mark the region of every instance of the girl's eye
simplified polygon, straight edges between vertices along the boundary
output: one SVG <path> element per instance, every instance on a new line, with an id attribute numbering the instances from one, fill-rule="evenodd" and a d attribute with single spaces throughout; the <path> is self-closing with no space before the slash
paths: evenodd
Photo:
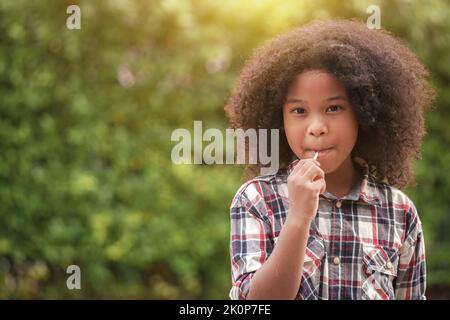
<path id="1" fill-rule="evenodd" d="M 333 111 L 339 111 L 337 110 L 342 109 L 342 107 L 338 105 L 333 105 L 335 106 L 331 106 L 327 109 L 333 109 Z"/>
<path id="2" fill-rule="evenodd" d="M 305 111 L 305 109 L 301 108 L 296 108 L 292 110 L 293 113 L 298 114 L 303 114 Z"/>

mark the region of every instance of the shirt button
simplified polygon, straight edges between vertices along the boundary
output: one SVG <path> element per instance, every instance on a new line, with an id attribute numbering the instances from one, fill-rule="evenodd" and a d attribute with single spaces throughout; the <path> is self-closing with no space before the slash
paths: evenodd
<path id="1" fill-rule="evenodd" d="M 343 205 L 342 204 L 341 200 L 338 200 L 336 203 L 336 207 L 339 208 Z"/>
<path id="2" fill-rule="evenodd" d="M 388 269 L 392 269 L 393 266 L 391 262 L 387 262 L 386 264 L 386 268 Z"/>
<path id="3" fill-rule="evenodd" d="M 335 265 L 339 265 L 340 263 L 340 258 L 338 257 L 334 257 L 333 262 Z"/>

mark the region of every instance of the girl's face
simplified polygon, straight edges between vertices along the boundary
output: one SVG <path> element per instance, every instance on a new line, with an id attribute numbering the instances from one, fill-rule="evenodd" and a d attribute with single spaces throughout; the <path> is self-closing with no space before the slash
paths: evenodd
<path id="1" fill-rule="evenodd" d="M 283 109 L 283 116 L 284 128 L 288 143 L 291 149 L 299 159 L 312 158 L 316 151 L 321 151 L 317 159 L 325 173 L 330 173 L 336 170 L 346 161 L 351 161 L 350 155 L 358 137 L 358 123 L 353 108 L 350 103 L 345 89 L 331 73 L 319 70 L 304 71 L 297 76 L 289 88 Z"/>

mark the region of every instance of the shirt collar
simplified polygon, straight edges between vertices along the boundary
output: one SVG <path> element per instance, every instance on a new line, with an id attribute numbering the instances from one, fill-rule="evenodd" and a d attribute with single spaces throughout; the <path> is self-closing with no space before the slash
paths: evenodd
<path id="1" fill-rule="evenodd" d="M 362 178 L 359 180 L 348 194 L 340 198 L 342 200 L 346 199 L 351 200 L 361 200 L 369 204 L 375 205 L 380 204 L 380 196 L 379 191 L 376 186 L 376 179 L 370 172 L 368 163 L 363 159 L 359 157 L 353 157 L 352 159 L 357 168 L 360 170 Z M 294 167 L 298 162 L 300 160 L 296 159 L 289 164 L 287 168 L 287 176 L 291 173 Z M 322 196 L 331 199 L 339 199 L 329 192 L 325 192 Z"/>

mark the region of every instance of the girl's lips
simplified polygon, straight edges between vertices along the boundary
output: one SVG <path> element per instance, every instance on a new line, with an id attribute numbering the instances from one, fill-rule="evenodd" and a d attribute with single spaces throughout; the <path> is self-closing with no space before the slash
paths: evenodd
<path id="1" fill-rule="evenodd" d="M 323 157 L 329 154 L 329 152 L 334 148 L 327 148 L 329 149 L 325 149 L 318 151 L 320 150 L 310 150 L 308 151 L 312 152 L 312 153 L 311 157 L 315 157 L 314 156 L 317 151 L 319 152 L 318 157 L 318 159 Z"/>

